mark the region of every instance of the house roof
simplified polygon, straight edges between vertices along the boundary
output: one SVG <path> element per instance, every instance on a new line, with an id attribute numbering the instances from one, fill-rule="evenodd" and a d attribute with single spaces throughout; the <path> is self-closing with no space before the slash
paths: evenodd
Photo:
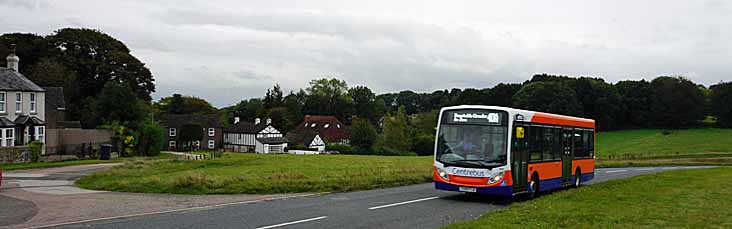
<path id="1" fill-rule="evenodd" d="M 22 115 L 18 115 L 14 121 L 15 124 L 20 124 L 24 125 L 26 124 L 39 125 L 43 125 L 44 123 L 44 121 L 34 116 Z"/>
<path id="2" fill-rule="evenodd" d="M 200 114 L 163 114 L 158 117 L 158 120 L 162 126 L 167 127 L 178 127 L 187 124 L 198 124 L 205 128 L 219 128 L 223 127 L 221 120 L 219 115 L 213 114 L 206 114 L 208 115 Z"/>
<path id="3" fill-rule="evenodd" d="M 312 142 L 318 135 L 317 133 L 301 133 L 293 131 L 291 131 L 287 133 L 285 137 L 288 141 L 289 142 L 298 145 L 300 144 L 305 146 L 309 146 Z"/>
<path id="4" fill-rule="evenodd" d="M 45 90 L 37 85 L 27 78 L 20 73 L 12 69 L 8 68 L 0 67 L 0 90 L 13 91 L 27 91 L 44 92 Z"/>
<path id="5" fill-rule="evenodd" d="M 224 132 L 238 133 L 253 134 L 259 133 L 270 125 L 263 122 L 257 124 L 246 122 L 239 122 L 224 130 Z"/>
<path id="6" fill-rule="evenodd" d="M 286 141 L 288 140 L 282 137 L 270 137 L 268 138 L 257 138 L 256 140 L 261 143 L 264 144 L 280 144 L 288 142 Z"/>
<path id="7" fill-rule="evenodd" d="M 15 124 L 14 122 L 10 120 L 5 117 L 0 117 L 0 127 L 11 127 L 15 126 Z"/>
<path id="8" fill-rule="evenodd" d="M 61 110 L 65 109 L 65 103 L 64 92 L 62 87 L 44 87 L 42 88 L 46 90 L 45 99 L 45 103 L 46 111 L 53 110 Z"/>
<path id="9" fill-rule="evenodd" d="M 317 134 L 326 141 L 335 142 L 350 138 L 350 132 L 347 127 L 334 116 L 306 116 L 303 122 L 298 125 L 295 132 L 302 134 L 311 133 L 315 133 Z"/>

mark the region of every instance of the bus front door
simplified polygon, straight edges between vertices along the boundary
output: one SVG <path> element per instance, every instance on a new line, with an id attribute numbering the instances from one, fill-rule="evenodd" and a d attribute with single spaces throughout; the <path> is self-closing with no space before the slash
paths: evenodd
<path id="1" fill-rule="evenodd" d="M 562 174 L 561 181 L 563 186 L 566 185 L 571 184 L 572 180 L 571 181 L 572 176 L 571 172 L 572 168 L 572 161 L 573 157 L 572 150 L 572 129 L 563 129 L 563 151 L 561 159 L 562 159 Z"/>
<path id="2" fill-rule="evenodd" d="M 525 126 L 519 124 L 515 124 L 513 138 L 513 142 L 511 160 L 512 160 L 511 167 L 512 172 L 513 184 L 514 193 L 519 193 L 527 191 L 528 183 L 528 176 L 527 172 L 529 155 L 528 150 L 528 143 L 525 136 L 528 136 L 528 128 Z"/>

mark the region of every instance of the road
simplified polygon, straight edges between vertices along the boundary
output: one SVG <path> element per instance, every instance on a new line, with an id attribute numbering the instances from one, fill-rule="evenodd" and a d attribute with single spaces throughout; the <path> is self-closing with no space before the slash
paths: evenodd
<path id="1" fill-rule="evenodd" d="M 345 193 L 338 193 L 297 198 L 236 204 L 207 208 L 196 208 L 188 210 L 130 217 L 113 218 L 76 224 L 56 225 L 65 228 L 236 228 L 407 228 L 438 228 L 452 223 L 476 218 L 488 212 L 508 206 L 512 201 L 508 199 L 478 196 L 434 190 L 431 183 L 393 188 Z M 619 168 L 597 169 L 595 179 L 588 184 L 652 173 L 678 169 L 707 168 L 705 167 L 654 167 L 652 168 Z"/>

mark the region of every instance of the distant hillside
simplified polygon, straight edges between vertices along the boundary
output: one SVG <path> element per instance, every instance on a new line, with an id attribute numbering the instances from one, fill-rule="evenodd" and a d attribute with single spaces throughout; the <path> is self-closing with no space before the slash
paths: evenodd
<path id="1" fill-rule="evenodd" d="M 726 155 L 732 156 L 732 129 L 702 128 L 698 129 L 692 129 L 668 131 L 653 129 L 625 130 L 621 131 L 599 132 L 597 138 L 597 150 L 598 156 L 602 159 L 626 159 L 641 158 L 686 157 L 718 157 Z"/>

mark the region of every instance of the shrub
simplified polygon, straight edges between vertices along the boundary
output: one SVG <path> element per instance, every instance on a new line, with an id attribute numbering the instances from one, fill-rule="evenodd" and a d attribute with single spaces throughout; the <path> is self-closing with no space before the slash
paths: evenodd
<path id="1" fill-rule="evenodd" d="M 434 152 L 434 148 L 435 140 L 434 135 L 422 134 L 417 136 L 413 139 L 413 144 L 411 150 L 422 156 L 428 155 L 432 155 Z"/>
<path id="2" fill-rule="evenodd" d="M 370 149 L 376 141 L 377 137 L 377 133 L 375 129 L 368 120 L 359 118 L 354 121 L 352 126 L 351 135 L 351 139 L 350 143 L 354 146 L 363 149 Z"/>
<path id="3" fill-rule="evenodd" d="M 43 143 L 39 141 L 32 141 L 29 146 L 31 153 L 31 161 L 34 162 L 38 162 L 40 158 L 41 153 L 43 148 Z"/>
<path id="4" fill-rule="evenodd" d="M 326 147 L 327 150 L 332 151 L 337 151 L 341 154 L 356 154 L 356 151 L 350 145 L 342 144 L 328 144 Z"/>
<path id="5" fill-rule="evenodd" d="M 138 142 L 137 147 L 137 154 L 144 156 L 156 156 L 160 154 L 160 152 L 164 145 L 165 137 L 165 130 L 156 122 L 148 120 L 143 123 L 142 129 L 139 132 Z"/>
<path id="6" fill-rule="evenodd" d="M 375 155 L 388 156 L 416 156 L 419 154 L 412 152 L 406 151 L 402 151 L 394 149 L 387 147 L 382 147 L 375 149 Z"/>

